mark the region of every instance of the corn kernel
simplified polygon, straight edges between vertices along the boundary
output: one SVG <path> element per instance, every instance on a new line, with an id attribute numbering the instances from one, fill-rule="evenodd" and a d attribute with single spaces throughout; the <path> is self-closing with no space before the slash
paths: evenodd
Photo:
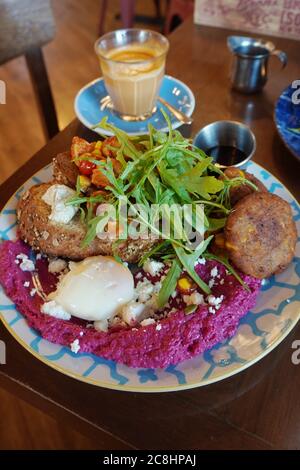
<path id="1" fill-rule="evenodd" d="M 192 288 L 192 283 L 186 278 L 180 278 L 178 281 L 178 287 L 180 290 L 187 291 Z"/>
<path id="2" fill-rule="evenodd" d="M 101 149 L 102 145 L 102 141 L 98 140 L 100 141 L 97 141 L 95 145 L 95 149 Z"/>
<path id="3" fill-rule="evenodd" d="M 84 192 L 90 187 L 91 183 L 91 179 L 84 175 L 80 175 L 79 178 L 79 182 L 81 191 Z"/>

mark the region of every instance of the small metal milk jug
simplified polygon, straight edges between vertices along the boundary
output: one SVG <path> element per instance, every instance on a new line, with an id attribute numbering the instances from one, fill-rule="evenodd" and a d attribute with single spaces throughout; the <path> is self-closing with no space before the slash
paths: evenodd
<path id="1" fill-rule="evenodd" d="M 243 93 L 254 93 L 262 90 L 267 81 L 268 65 L 269 57 L 273 55 L 278 57 L 282 64 L 283 69 L 287 63 L 287 56 L 285 52 L 276 49 L 274 44 L 271 42 L 249 37 L 237 36 L 229 36 L 227 42 L 229 48 L 233 55 L 232 75 L 231 79 L 233 88 Z"/>

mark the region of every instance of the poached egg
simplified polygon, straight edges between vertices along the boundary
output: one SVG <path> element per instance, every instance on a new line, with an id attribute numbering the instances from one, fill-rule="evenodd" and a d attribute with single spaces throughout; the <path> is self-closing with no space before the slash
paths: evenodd
<path id="1" fill-rule="evenodd" d="M 62 278 L 54 292 L 49 295 L 49 299 L 53 300 L 71 315 L 89 321 L 95 321 L 108 320 L 117 314 L 121 307 L 133 299 L 134 295 L 134 279 L 132 274 L 128 268 L 111 257 L 103 256 L 95 256 L 87 258 L 80 262 L 70 262 L 70 271 Z"/>

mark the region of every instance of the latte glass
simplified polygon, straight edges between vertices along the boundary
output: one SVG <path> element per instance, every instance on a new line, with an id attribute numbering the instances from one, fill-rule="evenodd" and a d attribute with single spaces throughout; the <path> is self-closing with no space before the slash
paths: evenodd
<path id="1" fill-rule="evenodd" d="M 166 57 L 169 46 L 168 40 L 162 35 L 154 31 L 137 29 L 124 29 L 111 32 L 106 34 L 97 40 L 95 44 L 95 50 L 100 62 L 105 85 L 112 101 L 114 110 L 125 120 L 143 120 L 150 116 L 154 111 L 160 87 L 164 74 Z"/>

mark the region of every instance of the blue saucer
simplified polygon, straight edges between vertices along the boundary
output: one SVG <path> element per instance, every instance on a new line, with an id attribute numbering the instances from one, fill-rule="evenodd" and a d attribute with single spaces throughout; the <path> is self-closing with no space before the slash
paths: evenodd
<path id="1" fill-rule="evenodd" d="M 276 125 L 278 132 L 284 143 L 293 155 L 300 160 L 300 134 L 292 130 L 294 128 L 300 128 L 300 104 L 294 104 L 292 101 L 292 95 L 297 90 L 290 85 L 287 89 L 285 89 L 279 98 L 276 104 L 274 116 Z"/>
<path id="2" fill-rule="evenodd" d="M 100 105 L 100 100 L 108 94 L 102 77 L 91 82 L 82 88 L 75 97 L 75 112 L 78 118 L 86 127 L 91 128 L 100 121 L 103 117 L 107 116 L 108 122 L 123 130 L 128 134 L 133 135 L 140 135 L 148 133 L 148 124 L 151 123 L 157 130 L 166 131 L 167 129 L 166 122 L 160 110 L 162 108 L 170 117 L 173 129 L 178 128 L 182 123 L 175 118 L 161 103 L 157 102 L 157 110 L 150 118 L 143 121 L 129 122 L 123 120 L 107 108 L 101 112 Z M 159 95 L 175 107 L 190 117 L 195 107 L 195 99 L 193 94 L 189 87 L 179 80 L 165 74 L 161 87 Z M 101 134 L 112 135 L 109 131 L 98 128 L 95 131 Z"/>

